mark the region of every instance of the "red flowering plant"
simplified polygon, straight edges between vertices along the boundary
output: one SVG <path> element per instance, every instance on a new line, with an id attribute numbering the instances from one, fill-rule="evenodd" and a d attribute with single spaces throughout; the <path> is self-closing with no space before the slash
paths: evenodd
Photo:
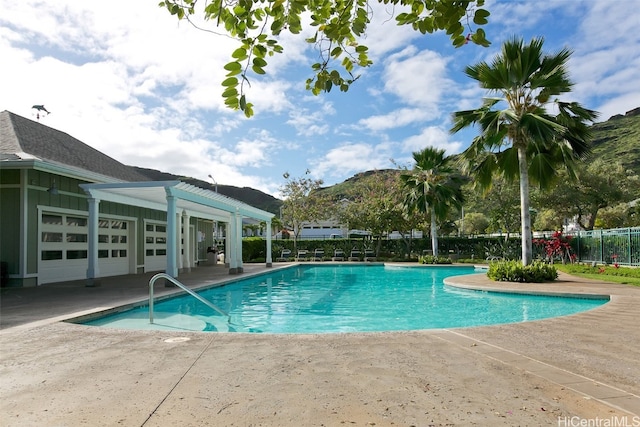
<path id="1" fill-rule="evenodd" d="M 553 263 L 554 259 L 559 258 L 564 265 L 568 261 L 572 263 L 577 259 L 576 255 L 571 253 L 571 248 L 570 243 L 573 236 L 564 236 L 561 231 L 555 231 L 550 239 L 533 239 L 533 244 L 542 248 L 545 255 L 545 260 L 550 263 Z"/>
<path id="2" fill-rule="evenodd" d="M 613 264 L 614 268 L 618 269 L 620 266 L 618 262 L 617 261 L 618 256 L 617 254 L 613 254 L 611 257 L 613 260 Z"/>

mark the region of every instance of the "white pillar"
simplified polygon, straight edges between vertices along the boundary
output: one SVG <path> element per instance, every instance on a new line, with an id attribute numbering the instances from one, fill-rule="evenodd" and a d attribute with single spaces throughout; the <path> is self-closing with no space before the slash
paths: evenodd
<path id="1" fill-rule="evenodd" d="M 242 247 L 242 215 L 237 211 L 235 216 L 236 236 L 236 242 L 235 249 L 236 247 L 237 267 L 237 274 L 243 273 Z"/>
<path id="2" fill-rule="evenodd" d="M 89 213 L 88 226 L 88 258 L 87 279 L 86 286 L 91 287 L 99 285 L 99 280 L 100 276 L 98 260 L 98 232 L 99 206 L 100 200 L 95 198 L 88 198 L 88 209 Z"/>
<path id="3" fill-rule="evenodd" d="M 182 231 L 183 239 L 183 267 L 186 272 L 190 271 L 192 266 L 191 263 L 192 256 L 191 253 L 190 228 L 190 217 L 185 210 L 182 214 L 183 224 L 183 233 Z"/>
<path id="4" fill-rule="evenodd" d="M 176 212 L 177 206 L 177 202 L 175 196 L 167 195 L 167 257 L 166 274 L 167 274 L 174 278 L 178 276 L 178 272 L 176 262 L 176 257 L 178 245 L 176 239 L 176 220 L 177 216 Z"/>
<path id="5" fill-rule="evenodd" d="M 270 219 L 266 223 L 266 267 L 272 267 L 272 249 L 271 244 L 272 242 L 271 223 Z"/>
<path id="6" fill-rule="evenodd" d="M 237 260 L 236 241 L 237 227 L 236 228 L 235 214 L 232 214 L 230 220 L 228 224 L 226 236 L 226 250 L 228 259 L 229 267 L 229 274 L 236 274 L 238 273 L 237 269 L 238 265 Z"/>
<path id="7" fill-rule="evenodd" d="M 183 251 L 183 238 L 182 233 L 183 229 L 182 224 L 182 217 L 180 213 L 176 213 L 176 241 L 177 245 L 176 256 L 176 260 L 177 268 L 179 272 L 183 271 L 183 259 L 182 255 Z"/>

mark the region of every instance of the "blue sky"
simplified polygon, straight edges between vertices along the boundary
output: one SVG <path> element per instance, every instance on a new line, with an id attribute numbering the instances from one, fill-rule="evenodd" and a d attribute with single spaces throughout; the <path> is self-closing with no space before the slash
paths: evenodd
<path id="1" fill-rule="evenodd" d="M 605 0 L 487 1 L 491 22 L 485 29 L 492 46 L 488 49 L 469 44 L 456 50 L 444 34 L 423 35 L 395 25 L 382 5 L 374 4 L 373 19 L 366 41 L 375 65 L 361 72 L 360 80 L 346 93 L 335 91 L 315 97 L 303 87 L 316 53 L 300 36 L 283 35 L 284 54 L 271 58 L 265 77 L 252 79 L 248 97 L 254 104 L 255 116 L 249 119 L 224 107 L 221 95 L 222 68 L 237 45 L 227 38 L 197 30 L 157 7 L 158 0 L 123 2 L 72 0 L 0 0 L 0 108 L 36 120 L 33 104 L 44 104 L 52 114 L 40 118 L 41 123 L 66 132 L 123 163 L 209 180 L 210 173 L 219 184 L 253 187 L 277 196 L 286 171 L 296 178 L 307 170 L 330 186 L 363 171 L 411 164 L 411 152 L 433 145 L 453 155 L 465 149 L 474 135 L 467 132 L 449 136 L 450 113 L 479 106 L 484 93 L 463 73 L 464 66 L 492 58 L 505 40 L 517 34 L 527 41 L 533 36 L 545 37 L 545 49 L 552 53 L 565 46 L 575 51 L 568 65 L 575 86 L 573 92 L 563 99 L 576 101 L 601 113 L 600 121 L 640 106 L 640 0 Z"/>

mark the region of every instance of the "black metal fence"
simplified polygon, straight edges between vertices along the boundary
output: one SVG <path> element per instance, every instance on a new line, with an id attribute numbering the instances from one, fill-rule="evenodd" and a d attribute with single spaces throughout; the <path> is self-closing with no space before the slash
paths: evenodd
<path id="1" fill-rule="evenodd" d="M 590 262 L 606 264 L 614 264 L 634 266 L 640 266 L 640 227 L 635 227 L 631 228 L 615 229 L 603 230 L 579 231 L 566 234 L 573 237 L 571 244 L 574 252 L 577 256 L 580 262 Z"/>
<path id="2" fill-rule="evenodd" d="M 630 228 L 569 232 L 564 235 L 572 237 L 570 244 L 577 262 L 604 264 L 617 264 L 625 266 L 640 266 L 640 226 Z M 484 236 L 438 237 L 438 251 L 441 256 L 449 256 L 455 259 L 475 259 L 482 262 L 488 258 L 521 259 L 521 241 L 518 235 L 508 236 Z M 425 237 L 420 239 L 403 240 L 401 239 L 381 240 L 379 257 L 389 259 L 405 259 L 432 252 L 430 237 Z M 325 240 L 310 240 L 298 241 L 298 249 L 314 250 L 320 247 L 327 254 L 332 254 L 336 248 L 348 253 L 353 249 L 363 250 L 368 249 L 377 250 L 377 241 L 373 239 L 327 239 Z M 293 240 L 280 240 L 272 242 L 272 251 L 274 259 L 285 249 L 293 250 Z M 534 258 L 545 258 L 543 248 L 534 245 Z M 536 234 L 536 238 L 552 238 L 553 232 Z"/>

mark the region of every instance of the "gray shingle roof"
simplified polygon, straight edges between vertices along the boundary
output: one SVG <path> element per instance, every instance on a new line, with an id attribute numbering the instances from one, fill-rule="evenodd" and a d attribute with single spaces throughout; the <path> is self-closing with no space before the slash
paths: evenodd
<path id="1" fill-rule="evenodd" d="M 70 166 L 125 181 L 149 181 L 149 179 L 135 171 L 132 167 L 127 166 L 91 147 L 68 134 L 7 111 L 1 111 L 0 116 L 0 160 L 36 159 Z"/>

